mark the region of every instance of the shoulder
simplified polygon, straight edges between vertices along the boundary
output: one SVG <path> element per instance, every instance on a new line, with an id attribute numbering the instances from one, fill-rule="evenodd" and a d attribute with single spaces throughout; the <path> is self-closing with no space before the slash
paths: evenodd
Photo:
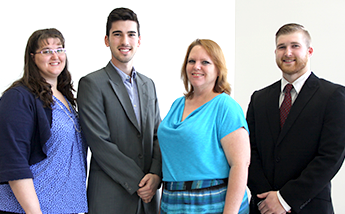
<path id="1" fill-rule="evenodd" d="M 279 80 L 261 89 L 255 91 L 253 94 L 254 96 L 254 94 L 259 95 L 268 93 L 274 90 L 275 90 L 279 89 L 280 91 L 281 81 L 282 80 Z"/>
<path id="2" fill-rule="evenodd" d="M 323 79 L 319 79 L 320 85 L 321 86 L 325 88 L 336 90 L 344 90 L 345 88 L 343 85 L 337 84 L 327 80 Z"/>
<path id="3" fill-rule="evenodd" d="M 215 101 L 216 105 L 219 105 L 220 107 L 229 108 L 235 107 L 237 108 L 241 106 L 229 95 L 225 93 L 222 93 L 215 97 Z"/>
<path id="4" fill-rule="evenodd" d="M 44 108 L 43 102 L 30 91 L 27 87 L 20 85 L 12 88 L 5 92 L 1 98 L 0 99 L 1 103 L 0 101 L 1 110 L 7 109 L 7 112 L 11 112 L 15 114 L 17 114 L 20 110 L 21 114 L 34 114 L 34 112 L 39 113 L 45 114 L 49 120 L 50 121 L 51 121 L 52 115 L 52 110 L 49 108 Z"/>
<path id="5" fill-rule="evenodd" d="M 107 76 L 105 67 L 103 68 L 102 68 L 98 70 L 92 72 L 86 75 L 79 80 L 81 81 L 85 81 L 83 80 L 92 81 L 96 81 L 105 77 L 106 76 Z"/>
<path id="6" fill-rule="evenodd" d="M 35 96 L 32 92 L 31 93 L 27 87 L 23 86 L 19 85 L 21 86 L 16 86 L 12 88 L 5 92 L 1 98 L 1 100 L 5 100 L 12 101 L 17 103 L 24 102 L 34 102 L 35 98 Z"/>
<path id="7" fill-rule="evenodd" d="M 281 80 L 278 80 L 272 84 L 265 87 L 261 89 L 254 91 L 251 96 L 250 103 L 250 104 L 259 103 L 264 104 L 268 102 L 271 102 L 272 100 L 279 99 L 279 97 L 281 89 L 280 90 L 281 84 Z"/>
<path id="8" fill-rule="evenodd" d="M 185 97 L 183 96 L 178 98 L 172 103 L 172 107 L 173 106 L 179 105 L 185 101 Z"/>
<path id="9" fill-rule="evenodd" d="M 318 78 L 313 72 L 306 82 L 306 85 L 309 87 L 319 87 L 319 93 L 330 95 L 334 94 L 336 92 L 344 93 L 345 89 L 345 88 L 343 85 L 337 84 L 325 79 L 319 78 Z"/>

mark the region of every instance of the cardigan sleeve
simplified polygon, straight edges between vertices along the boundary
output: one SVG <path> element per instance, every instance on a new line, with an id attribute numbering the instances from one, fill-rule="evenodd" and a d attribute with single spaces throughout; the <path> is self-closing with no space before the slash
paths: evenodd
<path id="1" fill-rule="evenodd" d="M 37 128 L 37 106 L 34 96 L 26 90 L 22 88 L 12 88 L 1 97 L 0 104 L 0 179 L 0 183 L 7 183 L 8 181 L 28 178 L 32 178 L 33 176 L 31 172 L 29 160 L 33 149 L 37 149 L 37 146 L 33 146 L 32 141 L 36 138 Z"/>

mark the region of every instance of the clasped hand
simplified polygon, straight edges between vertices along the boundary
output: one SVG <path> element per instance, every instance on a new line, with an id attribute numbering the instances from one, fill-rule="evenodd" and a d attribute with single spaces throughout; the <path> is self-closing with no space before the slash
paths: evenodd
<path id="1" fill-rule="evenodd" d="M 267 192 L 260 194 L 257 195 L 258 198 L 265 199 L 259 204 L 258 208 L 261 214 L 286 214 L 286 212 L 285 210 L 279 201 L 277 194 L 277 191 L 269 191 L 271 192 Z M 287 212 L 290 213 L 290 212 L 291 211 Z"/>
<path id="2" fill-rule="evenodd" d="M 143 200 L 143 202 L 147 203 L 151 202 L 151 201 L 153 197 L 156 193 L 158 187 L 161 181 L 160 177 L 159 176 L 155 174 L 149 173 L 150 174 L 146 174 L 140 182 L 139 184 L 139 188 L 137 191 L 138 196 Z"/>

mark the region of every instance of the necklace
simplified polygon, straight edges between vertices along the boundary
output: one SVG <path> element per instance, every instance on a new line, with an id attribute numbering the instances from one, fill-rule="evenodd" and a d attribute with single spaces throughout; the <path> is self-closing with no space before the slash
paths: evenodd
<path id="1" fill-rule="evenodd" d="M 56 102 L 65 113 L 73 123 L 75 131 L 76 130 L 79 134 L 81 131 L 80 129 L 79 131 L 74 121 L 71 117 L 59 103 L 58 99 L 53 96 L 53 97 L 55 101 L 55 104 Z M 66 101 L 69 103 L 69 102 L 67 99 Z M 72 109 L 74 112 L 73 106 Z"/>

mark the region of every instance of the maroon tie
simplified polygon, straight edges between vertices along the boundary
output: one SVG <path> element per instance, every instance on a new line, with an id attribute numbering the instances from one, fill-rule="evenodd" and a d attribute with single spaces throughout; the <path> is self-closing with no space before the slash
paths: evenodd
<path id="1" fill-rule="evenodd" d="M 289 113 L 291 106 L 291 93 L 290 93 L 292 88 L 293 88 L 292 84 L 287 84 L 284 90 L 285 94 L 283 102 L 281 105 L 280 110 L 280 120 L 281 128 L 282 128 Z"/>

